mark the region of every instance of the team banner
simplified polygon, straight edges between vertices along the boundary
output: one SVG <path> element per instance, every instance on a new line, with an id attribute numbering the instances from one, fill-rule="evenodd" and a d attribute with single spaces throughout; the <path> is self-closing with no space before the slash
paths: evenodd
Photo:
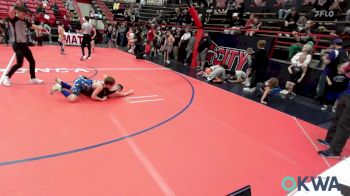
<path id="1" fill-rule="evenodd" d="M 66 45 L 73 45 L 77 46 L 81 45 L 82 40 L 83 36 L 82 34 L 75 34 L 69 33 L 65 33 L 66 41 Z"/>
<path id="2" fill-rule="evenodd" d="M 208 63 L 210 66 L 215 65 L 225 65 L 227 66 L 229 70 L 245 70 L 246 68 L 247 61 L 248 57 L 247 51 L 243 49 L 242 49 L 223 47 L 218 46 L 215 42 L 212 42 L 208 50 L 207 55 L 207 59 Z"/>
<path id="3" fill-rule="evenodd" d="M 266 41 L 266 50 L 269 51 L 271 47 L 273 39 L 272 37 L 251 37 L 247 36 L 235 35 L 220 33 L 210 33 L 210 35 L 212 42 L 208 50 L 207 57 L 207 61 L 209 65 L 225 65 L 231 70 L 247 70 L 247 58 L 248 60 L 247 48 L 251 47 L 253 50 L 257 50 L 256 46 L 258 41 L 262 39 Z"/>

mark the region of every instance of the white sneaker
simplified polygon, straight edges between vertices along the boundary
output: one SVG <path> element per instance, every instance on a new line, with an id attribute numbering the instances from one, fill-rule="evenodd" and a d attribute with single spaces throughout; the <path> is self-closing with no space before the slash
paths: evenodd
<path id="1" fill-rule="evenodd" d="M 83 60 L 87 59 L 87 56 L 83 56 Z"/>
<path id="2" fill-rule="evenodd" d="M 243 88 L 243 91 L 252 92 L 256 91 L 255 90 L 255 87 L 251 88 Z"/>
<path id="3" fill-rule="evenodd" d="M 281 93 L 279 94 L 287 95 L 288 93 L 288 91 L 287 90 L 283 90 L 279 92 Z"/>
<path id="4" fill-rule="evenodd" d="M 62 87 L 60 86 L 62 85 L 56 84 L 51 88 L 50 93 L 52 96 L 55 92 L 60 91 L 61 91 Z"/>
<path id="5" fill-rule="evenodd" d="M 5 76 L 2 83 L 3 86 L 10 87 L 11 85 L 11 84 L 10 80 L 8 76 Z"/>
<path id="6" fill-rule="evenodd" d="M 328 109 L 328 105 L 323 105 L 321 108 L 322 111 L 324 111 Z"/>
<path id="7" fill-rule="evenodd" d="M 165 64 L 170 64 L 170 60 L 169 60 L 165 62 L 167 63 Z"/>
<path id="8" fill-rule="evenodd" d="M 32 78 L 34 79 L 30 79 L 29 83 L 32 84 L 41 84 L 45 81 L 37 78 Z"/>
<path id="9" fill-rule="evenodd" d="M 332 112 L 335 113 L 337 108 L 335 104 L 332 108 Z"/>

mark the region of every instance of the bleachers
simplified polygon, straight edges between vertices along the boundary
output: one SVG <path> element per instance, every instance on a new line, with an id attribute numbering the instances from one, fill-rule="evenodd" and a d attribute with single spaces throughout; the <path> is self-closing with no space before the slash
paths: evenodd
<path id="1" fill-rule="evenodd" d="M 36 12 L 37 5 L 37 1 L 35 0 L 26 0 L 26 5 L 29 11 L 35 16 L 38 21 L 43 21 L 52 25 L 54 25 L 55 24 L 57 20 L 62 20 L 67 11 L 62 0 L 56 0 L 56 3 L 59 9 L 59 13 L 55 14 L 53 11 L 51 6 L 49 5 L 45 7 L 44 7 L 46 16 L 49 16 L 49 19 L 46 19 L 44 14 Z M 10 7 L 14 6 L 16 4 L 16 0 L 0 0 L 0 18 L 5 18 L 7 17 L 7 13 Z"/>

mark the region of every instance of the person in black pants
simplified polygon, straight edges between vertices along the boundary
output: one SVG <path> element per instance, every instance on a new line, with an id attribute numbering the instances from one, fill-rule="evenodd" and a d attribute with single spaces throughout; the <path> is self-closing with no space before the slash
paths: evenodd
<path id="1" fill-rule="evenodd" d="M 340 155 L 350 135 L 350 82 L 348 88 L 344 93 L 338 102 L 336 112 L 331 124 L 329 128 L 325 140 L 319 139 L 317 140 L 319 143 L 330 147 L 326 150 L 317 152 L 319 155 L 324 157 L 331 158 L 336 158 L 340 157 Z M 342 69 L 348 78 L 350 78 L 350 63 L 347 63 L 340 68 Z"/>
<path id="2" fill-rule="evenodd" d="M 87 16 L 85 16 L 85 20 L 81 27 L 82 29 L 77 32 L 83 32 L 83 37 L 81 45 L 82 55 L 81 59 L 79 60 L 90 59 L 91 59 L 91 41 L 95 38 L 96 34 L 96 31 L 93 25 L 89 23 L 90 18 Z M 88 49 L 88 56 L 85 56 L 85 47 L 89 48 Z M 94 34 L 93 38 L 92 35 L 92 34 Z"/>
<path id="3" fill-rule="evenodd" d="M 244 91 L 251 92 L 255 91 L 255 86 L 256 88 L 257 83 L 262 82 L 266 79 L 266 75 L 267 69 L 269 63 L 268 56 L 266 49 L 265 50 L 266 45 L 266 41 L 265 40 L 261 40 L 257 42 L 258 51 L 255 53 L 253 55 L 251 70 L 251 80 L 249 88 L 243 88 Z"/>
<path id="4" fill-rule="evenodd" d="M 13 44 L 13 49 L 16 55 L 17 63 L 13 66 L 11 68 L 4 78 L 2 82 L 3 85 L 8 87 L 11 86 L 10 78 L 17 70 L 23 66 L 24 57 L 28 60 L 30 67 L 30 77 L 31 75 L 30 84 L 39 84 L 43 83 L 43 80 L 37 79 L 35 73 L 35 61 L 31 51 L 27 44 L 28 41 L 26 33 L 26 28 L 30 28 L 38 31 L 45 32 L 46 30 L 37 26 L 32 24 L 25 19 L 27 10 L 25 7 L 15 6 L 10 9 L 8 13 L 8 17 L 10 30 L 10 39 Z"/>

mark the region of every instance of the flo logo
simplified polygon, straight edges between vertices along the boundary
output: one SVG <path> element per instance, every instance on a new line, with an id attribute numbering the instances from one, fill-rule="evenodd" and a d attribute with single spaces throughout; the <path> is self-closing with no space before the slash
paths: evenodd
<path id="1" fill-rule="evenodd" d="M 322 177 L 318 176 L 318 177 L 307 176 L 303 177 L 299 176 L 296 179 L 290 176 L 286 176 L 282 181 L 282 188 L 287 191 L 290 192 L 296 189 L 299 191 L 340 191 L 340 186 L 339 184 L 336 176 L 330 176 Z"/>
<path id="2" fill-rule="evenodd" d="M 248 56 L 246 50 L 244 50 L 233 48 L 219 47 L 216 43 L 212 42 L 208 50 L 207 55 L 207 60 L 210 66 L 211 65 L 225 65 L 227 66 L 229 70 L 243 70 L 246 64 L 247 64 Z"/>

